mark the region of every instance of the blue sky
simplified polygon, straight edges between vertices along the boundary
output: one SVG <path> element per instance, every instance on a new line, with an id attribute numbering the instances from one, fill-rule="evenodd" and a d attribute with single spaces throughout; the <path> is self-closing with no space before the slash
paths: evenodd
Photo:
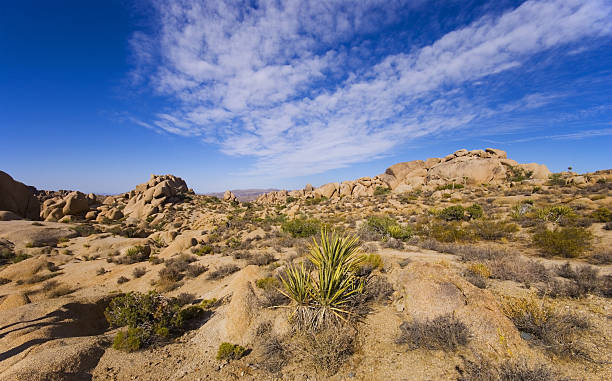
<path id="1" fill-rule="evenodd" d="M 606 0 L 448 1 L 409 0 L 318 1 L 24 1 L 3 3 L 0 20 L 0 169 L 28 184 L 44 189 L 77 189 L 88 192 L 115 193 L 129 190 L 153 173 L 172 173 L 182 177 L 198 192 L 255 187 L 295 188 L 375 175 L 393 163 L 445 155 L 461 148 L 499 147 L 520 162 L 541 162 L 558 172 L 570 166 L 581 172 L 612 168 L 612 3 Z"/>

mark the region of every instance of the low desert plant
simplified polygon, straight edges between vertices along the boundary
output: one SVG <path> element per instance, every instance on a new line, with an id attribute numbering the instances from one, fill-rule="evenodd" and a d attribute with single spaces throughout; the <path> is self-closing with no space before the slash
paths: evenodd
<path id="1" fill-rule="evenodd" d="M 504 313 L 515 325 L 521 331 L 533 336 L 533 340 L 555 354 L 570 357 L 583 357 L 587 356 L 579 338 L 580 332 L 589 328 L 590 324 L 584 317 L 575 313 L 562 313 L 558 312 L 544 300 L 539 300 L 532 296 L 527 298 L 517 298 L 507 297 L 502 305 Z"/>
<path id="2" fill-rule="evenodd" d="M 281 230 L 292 235 L 292 237 L 296 238 L 301 237 L 309 237 L 315 235 L 320 230 L 321 226 L 321 221 L 314 219 L 295 219 L 288 221 L 284 222 L 281 226 Z"/>
<path id="3" fill-rule="evenodd" d="M 276 259 L 273 254 L 267 253 L 263 253 L 261 254 L 254 255 L 246 262 L 251 265 L 264 266 L 276 261 Z"/>
<path id="4" fill-rule="evenodd" d="M 375 187 L 374 196 L 380 196 L 388 194 L 391 192 L 391 189 L 387 187 L 379 186 Z"/>
<path id="5" fill-rule="evenodd" d="M 129 278 L 128 278 L 124 276 L 120 276 L 117 280 L 117 284 L 121 284 L 125 283 L 129 281 Z"/>
<path id="6" fill-rule="evenodd" d="M 612 211 L 611 211 L 607 208 L 602 206 L 595 210 L 591 215 L 592 219 L 593 218 L 598 222 L 608 222 L 612 221 Z"/>
<path id="7" fill-rule="evenodd" d="M 538 231 L 533 235 L 533 242 L 540 250 L 544 255 L 557 255 L 572 258 L 580 256 L 585 251 L 591 247 L 592 235 L 587 229 L 578 227 L 563 227 L 552 230 L 545 228 Z"/>
<path id="8" fill-rule="evenodd" d="M 217 360 L 237 360 L 245 356 L 247 352 L 247 349 L 239 345 L 226 342 L 222 342 L 219 346 L 216 357 Z"/>
<path id="9" fill-rule="evenodd" d="M 194 254 L 200 256 L 208 254 L 212 254 L 214 250 L 212 246 L 208 245 L 204 245 L 195 250 Z"/>
<path id="10" fill-rule="evenodd" d="M 240 269 L 237 265 L 231 264 L 225 264 L 227 265 L 222 265 L 220 266 L 216 269 L 215 270 L 208 273 L 207 279 L 212 280 L 219 279 L 231 274 L 232 274 L 240 270 Z"/>
<path id="11" fill-rule="evenodd" d="M 305 359 L 317 372 L 329 376 L 334 375 L 342 365 L 345 359 L 351 356 L 355 351 L 355 334 L 353 330 L 347 327 L 342 327 L 338 328 L 328 328 L 317 331 L 309 331 L 299 332 L 295 339 L 295 344 L 291 351 L 301 358 Z"/>
<path id="12" fill-rule="evenodd" d="M 367 219 L 360 232 L 362 239 L 366 240 L 378 240 L 391 238 L 404 240 L 409 238 L 414 234 L 409 226 L 402 226 L 391 216 L 384 215 L 382 216 L 369 216 Z"/>
<path id="13" fill-rule="evenodd" d="M 465 209 L 466 214 L 469 219 L 478 219 L 483 217 L 484 213 L 482 207 L 478 204 L 473 204 Z"/>
<path id="14" fill-rule="evenodd" d="M 143 267 L 138 267 L 134 268 L 132 273 L 134 277 L 135 278 L 139 278 L 143 276 L 146 272 L 146 269 Z"/>
<path id="15" fill-rule="evenodd" d="M 111 327 L 128 327 L 128 330 L 123 332 L 115 338 L 114 346 L 118 349 L 132 351 L 145 347 L 162 338 L 166 338 L 173 334 L 181 332 L 187 313 L 180 314 L 181 308 L 177 299 L 165 297 L 152 291 L 146 294 L 135 292 L 131 292 L 125 295 L 116 297 L 111 301 L 105 312 L 105 316 Z"/>
<path id="16" fill-rule="evenodd" d="M 397 340 L 397 344 L 406 344 L 411 351 L 418 348 L 433 349 L 440 349 L 446 351 L 453 351 L 457 350 L 459 346 L 467 345 L 470 339 L 470 332 L 466 325 L 453 315 L 447 314 L 435 318 L 431 320 L 416 320 L 409 322 L 403 322 L 400 326 L 400 335 Z"/>
<path id="17" fill-rule="evenodd" d="M 460 189 L 464 188 L 464 185 L 460 184 L 452 183 L 448 184 L 442 185 L 436 187 L 436 190 L 440 191 L 441 190 L 449 190 Z"/>
<path id="18" fill-rule="evenodd" d="M 481 239 L 491 241 L 499 240 L 503 238 L 510 238 L 512 234 L 520 230 L 516 224 L 503 221 L 487 220 L 481 220 L 479 221 L 475 221 L 470 224 L 470 228 L 475 236 Z"/>
<path id="19" fill-rule="evenodd" d="M 465 209 L 460 205 L 454 205 L 449 207 L 445 208 L 438 213 L 437 217 L 446 221 L 460 221 L 464 219 Z"/>

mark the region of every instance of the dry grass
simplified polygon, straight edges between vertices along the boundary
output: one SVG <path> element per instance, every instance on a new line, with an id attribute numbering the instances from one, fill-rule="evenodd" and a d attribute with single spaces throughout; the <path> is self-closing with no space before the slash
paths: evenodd
<path id="1" fill-rule="evenodd" d="M 467 326 L 453 315 L 447 314 L 435 318 L 431 320 L 415 320 L 411 322 L 403 322 L 400 326 L 401 333 L 396 342 L 398 344 L 407 345 L 410 350 L 421 348 L 428 349 L 449 351 L 453 351 L 457 350 L 459 346 L 467 345 L 470 339 L 471 334 Z"/>
<path id="2" fill-rule="evenodd" d="M 334 375 L 340 368 L 345 360 L 355 352 L 355 331 L 348 327 L 339 327 L 321 330 L 317 332 L 307 331 L 297 333 L 291 347 L 291 352 L 299 358 L 303 359 L 317 371 L 328 376 Z"/>
<path id="3" fill-rule="evenodd" d="M 213 271 L 209 272 L 207 279 L 212 280 L 214 280 L 219 279 L 232 274 L 240 270 L 240 269 L 237 265 L 233 264 L 225 264 L 227 265 L 222 265 Z"/>

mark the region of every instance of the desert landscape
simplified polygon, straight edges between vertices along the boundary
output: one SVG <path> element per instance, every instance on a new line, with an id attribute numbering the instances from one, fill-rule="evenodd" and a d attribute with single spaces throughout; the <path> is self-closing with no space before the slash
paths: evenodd
<path id="1" fill-rule="evenodd" d="M 170 175 L 156 175 L 122 194 L 108 196 L 69 191 L 38 190 L 18 182 L 19 174 L 0 173 L 0 374 L 1 380 L 384 380 L 606 380 L 612 379 L 612 169 L 580 174 L 570 171 L 551 173 L 545 165 L 517 163 L 499 149 L 461 149 L 447 156 L 394 164 L 378 176 L 261 194 L 254 201 L 242 202 L 229 190 L 221 197 L 195 194 L 186 180 Z"/>

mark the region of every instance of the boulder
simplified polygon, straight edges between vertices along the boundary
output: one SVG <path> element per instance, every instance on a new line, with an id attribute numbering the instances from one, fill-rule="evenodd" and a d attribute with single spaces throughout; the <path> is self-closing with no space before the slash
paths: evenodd
<path id="1" fill-rule="evenodd" d="M 486 147 L 485 152 L 498 157 L 499 158 L 507 158 L 507 154 L 505 151 L 497 149 L 491 148 L 487 148 Z"/>
<path id="2" fill-rule="evenodd" d="M 85 214 L 89 209 L 89 202 L 85 194 L 77 191 L 72 192 L 64 199 L 66 203 L 62 210 L 64 215 L 78 215 Z"/>
<path id="3" fill-rule="evenodd" d="M 339 188 L 339 184 L 337 183 L 329 183 L 317 188 L 315 192 L 317 192 L 322 196 L 328 198 L 330 198 L 334 196 Z"/>
<path id="4" fill-rule="evenodd" d="M 229 190 L 225 191 L 225 192 L 223 196 L 223 200 L 232 202 L 237 200 L 237 197 Z"/>
<path id="5" fill-rule="evenodd" d="M 37 220 L 40 219 L 40 204 L 30 188 L 24 184 L 15 180 L 10 175 L 0 170 L 0 210 L 10 211 L 22 217 L 33 220 Z"/>
<path id="6" fill-rule="evenodd" d="M 438 179 L 444 180 L 446 182 L 455 182 L 462 183 L 465 181 L 470 184 L 477 184 L 498 182 L 505 179 L 506 171 L 504 167 L 498 159 L 493 159 L 471 158 L 462 157 L 454 160 L 441 163 L 431 168 L 428 172 L 427 181 Z"/>

